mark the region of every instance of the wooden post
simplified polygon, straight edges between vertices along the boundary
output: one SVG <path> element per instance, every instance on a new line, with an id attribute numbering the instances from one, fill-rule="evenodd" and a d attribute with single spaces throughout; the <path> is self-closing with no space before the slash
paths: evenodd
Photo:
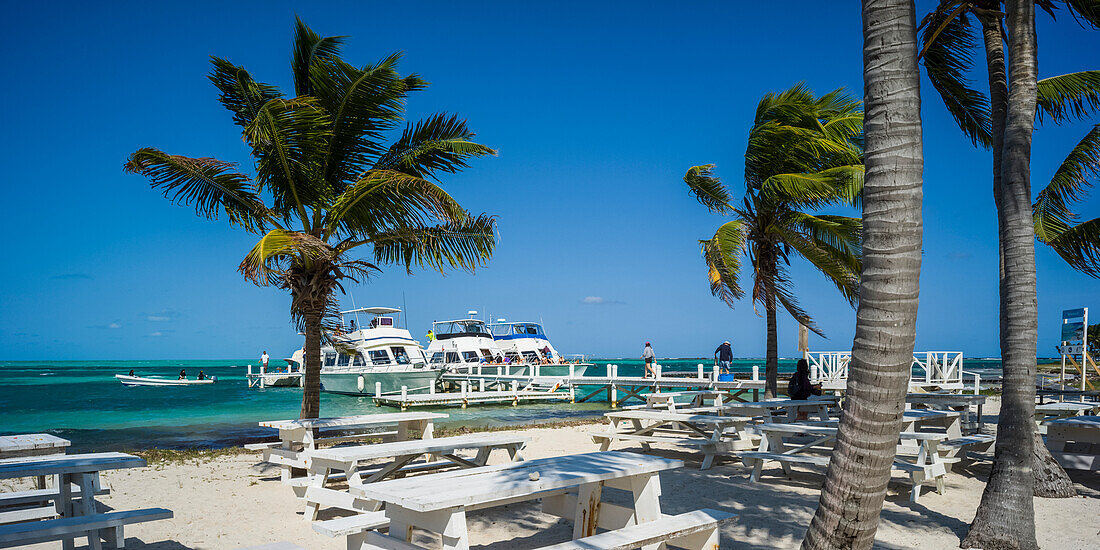
<path id="1" fill-rule="evenodd" d="M 808 344 L 808 336 L 809 332 L 807 327 L 799 323 L 798 349 L 804 357 L 809 352 Z"/>
<path id="2" fill-rule="evenodd" d="M 753 365 L 752 370 L 753 381 L 759 381 L 759 366 L 757 365 Z"/>
<path id="3" fill-rule="evenodd" d="M 698 364 L 697 367 L 697 376 L 700 380 L 704 379 L 704 367 L 702 364 Z"/>
<path id="4" fill-rule="evenodd" d="M 381 389 L 381 382 L 376 382 L 375 385 L 375 397 L 381 397 L 382 394 Z"/>
<path id="5" fill-rule="evenodd" d="M 712 381 L 715 382 L 719 381 L 719 367 L 720 366 L 716 365 L 713 367 L 712 376 Z"/>

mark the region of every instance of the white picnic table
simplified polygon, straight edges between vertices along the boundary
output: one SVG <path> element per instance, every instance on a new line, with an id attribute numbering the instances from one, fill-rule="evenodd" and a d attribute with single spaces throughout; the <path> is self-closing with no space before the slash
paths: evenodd
<path id="1" fill-rule="evenodd" d="M 789 478 L 792 473 L 790 463 L 827 466 L 838 431 L 837 427 L 794 423 L 765 423 L 755 426 L 761 437 L 758 450 L 739 453 L 745 465 L 752 468 L 749 481 L 758 482 L 765 461 L 778 461 Z M 913 503 L 918 501 L 923 483 L 931 482 L 935 484 L 937 492 L 941 494 L 945 491 L 944 479 L 946 470 L 937 448 L 939 442 L 947 438 L 946 434 L 902 431 L 899 435 L 899 445 L 893 467 L 909 474 L 912 487 L 910 499 Z M 796 442 L 787 442 L 787 438 L 795 438 Z M 808 455 L 807 451 L 817 453 Z"/>
<path id="2" fill-rule="evenodd" d="M 826 422 L 831 420 L 829 409 L 838 405 L 840 396 L 822 395 L 824 396 L 813 396 L 806 400 L 784 399 L 778 399 L 749 402 L 730 403 L 714 407 L 704 407 L 692 409 L 693 412 L 703 412 L 712 411 L 718 414 L 732 413 L 745 416 L 761 416 L 768 422 L 796 421 L 800 413 L 816 415 L 818 420 Z"/>
<path id="3" fill-rule="evenodd" d="M 574 520 L 573 539 L 594 535 L 597 529 L 618 529 L 633 524 L 643 524 L 663 519 L 660 502 L 661 489 L 659 475 L 661 471 L 682 467 L 682 461 L 624 452 L 596 452 L 584 454 L 555 457 L 385 481 L 352 488 L 353 493 L 364 498 L 384 503 L 385 514 L 389 521 L 389 536 L 370 532 L 368 541 L 380 548 L 409 548 L 412 527 L 440 534 L 443 548 L 449 550 L 465 550 L 470 547 L 466 515 L 468 511 L 525 501 L 542 499 L 542 512 Z M 621 506 L 601 501 L 603 486 L 629 491 L 632 495 L 632 506 Z"/>
<path id="4" fill-rule="evenodd" d="M 513 461 L 522 460 L 521 452 L 529 437 L 500 433 L 476 433 L 457 436 L 429 439 L 400 441 L 368 445 L 321 449 L 310 452 L 309 482 L 304 494 L 307 505 L 306 519 L 312 522 L 323 505 L 357 512 L 378 510 L 382 503 L 360 499 L 347 492 L 325 487 L 335 471 L 342 472 L 350 489 L 391 477 L 406 475 L 410 473 L 432 471 L 448 466 L 470 468 L 486 465 L 492 451 L 498 449 L 507 451 Z M 468 458 L 457 455 L 458 450 L 476 449 L 476 455 Z M 413 464 L 413 460 L 429 454 L 429 460 Z M 381 464 L 367 464 L 377 459 L 389 459 Z M 437 456 L 444 460 L 432 460 Z"/>
<path id="5" fill-rule="evenodd" d="M 902 432 L 914 432 L 921 431 L 925 428 L 934 427 L 943 428 L 948 439 L 962 438 L 961 413 L 956 411 L 913 409 L 903 411 L 903 419 Z"/>
<path id="6" fill-rule="evenodd" d="M 421 430 L 421 439 L 432 439 L 434 430 L 434 420 L 448 418 L 448 414 L 423 412 L 402 412 L 327 418 L 268 421 L 259 422 L 259 426 L 278 429 L 280 442 L 265 444 L 245 445 L 250 449 L 262 449 L 264 461 L 279 464 L 281 468 L 281 479 L 285 484 L 294 481 L 292 469 L 309 469 L 309 454 L 318 448 L 318 444 L 357 441 L 373 437 L 381 437 L 384 442 L 407 440 L 413 430 Z M 348 435 L 317 437 L 314 432 L 322 429 L 354 432 Z M 387 431 L 378 431 L 383 427 L 395 425 L 395 429 Z"/>
<path id="7" fill-rule="evenodd" d="M 694 414 L 655 409 L 635 409 L 609 412 L 604 415 L 609 421 L 609 430 L 589 433 L 594 442 L 601 444 L 601 451 L 607 451 L 614 441 L 638 441 L 647 452 L 653 443 L 663 443 L 698 447 L 704 454 L 701 470 L 710 468 L 717 454 L 752 448 L 753 445 L 746 427 L 752 420 L 746 417 Z"/>
<path id="8" fill-rule="evenodd" d="M 0 436 L 0 459 L 6 459 L 22 457 L 64 454 L 71 441 L 49 434 L 36 433 L 34 434 L 20 434 Z M 46 476 L 36 476 L 35 481 L 35 489 L 43 489 L 47 488 Z"/>
<path id="9" fill-rule="evenodd" d="M 959 412 L 964 433 L 980 433 L 983 427 L 983 406 L 987 399 L 987 395 L 937 392 L 929 392 L 927 393 L 909 393 L 906 397 L 907 406 L 913 405 L 933 410 L 942 410 Z"/>
<path id="10" fill-rule="evenodd" d="M 55 504 L 56 515 L 62 516 L 62 520 L 49 520 L 37 523 L 47 530 L 53 525 L 82 516 L 97 516 L 96 494 L 99 489 L 99 475 L 100 471 L 141 467 L 147 465 L 145 460 L 129 454 L 111 452 L 68 455 L 46 455 L 0 460 L 0 479 L 42 476 L 58 476 L 56 495 L 51 498 Z M 91 524 L 87 531 L 67 538 L 56 537 L 51 540 L 62 540 L 64 550 L 73 549 L 75 536 L 88 536 L 90 548 L 101 548 L 101 539 L 118 547 L 123 544 L 122 524 L 107 521 Z M 19 533 L 3 533 L 0 537 L 0 547 L 7 536 L 24 536 L 35 528 L 36 522 L 18 524 Z M 157 509 L 158 513 L 145 515 L 158 519 L 164 519 L 164 510 Z M 78 494 L 73 494 L 73 485 L 77 486 Z M 79 503 L 75 502 L 74 498 L 79 498 Z M 172 517 L 170 511 L 166 517 Z"/>
<path id="11" fill-rule="evenodd" d="M 1039 429 L 1040 433 L 1047 434 L 1049 422 L 1057 419 L 1074 417 L 1084 415 L 1094 415 L 1100 412 L 1100 402 L 1085 402 L 1066 401 L 1062 402 L 1053 402 L 1036 405 L 1034 411 L 1034 417 Z"/>
<path id="12" fill-rule="evenodd" d="M 709 401 L 711 406 L 721 405 L 725 392 L 717 390 L 694 390 L 690 391 L 655 392 L 645 395 L 646 401 L 644 408 L 662 408 L 671 411 L 675 411 L 679 408 L 694 408 L 707 406 Z M 690 398 L 690 400 L 677 402 L 676 398 Z"/>
<path id="13" fill-rule="evenodd" d="M 1100 416 L 1075 416 L 1051 420 L 1046 423 L 1047 431 L 1045 442 L 1053 457 L 1065 468 L 1097 471 L 1100 470 Z"/>

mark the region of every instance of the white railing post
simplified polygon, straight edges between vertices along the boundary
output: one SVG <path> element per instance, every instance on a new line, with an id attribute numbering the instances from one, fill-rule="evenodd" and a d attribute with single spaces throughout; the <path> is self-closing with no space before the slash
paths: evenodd
<path id="1" fill-rule="evenodd" d="M 703 379 L 704 377 L 704 367 L 702 364 L 698 364 L 697 367 L 697 375 L 698 379 Z"/>
<path id="2" fill-rule="evenodd" d="M 429 384 L 429 394 L 434 395 L 436 392 L 435 383 L 433 382 Z"/>
<path id="3" fill-rule="evenodd" d="M 382 395 L 381 388 L 381 383 L 376 381 L 375 386 L 375 397 L 379 397 Z"/>
<path id="4" fill-rule="evenodd" d="M 479 363 L 477 366 L 477 373 L 480 377 L 482 375 L 483 371 L 483 366 Z"/>
<path id="5" fill-rule="evenodd" d="M 407 399 L 407 386 L 402 385 L 401 390 L 401 394 L 402 402 L 404 403 Z"/>
<path id="6" fill-rule="evenodd" d="M 467 395 L 468 391 L 468 381 L 463 380 L 460 385 L 461 387 L 461 394 L 463 399 L 465 399 Z"/>
<path id="7" fill-rule="evenodd" d="M 479 391 L 485 392 L 485 380 L 486 379 L 483 378 L 479 379 Z"/>
<path id="8" fill-rule="evenodd" d="M 501 376 L 502 374 L 502 366 L 497 366 L 497 376 Z"/>
<path id="9" fill-rule="evenodd" d="M 974 389 L 974 394 L 977 395 L 980 393 L 980 389 L 981 377 L 979 373 L 975 373 L 974 376 L 975 376 Z"/>
<path id="10" fill-rule="evenodd" d="M 713 366 L 712 375 L 712 382 L 718 382 L 719 380 L 719 376 L 720 372 L 719 367 L 720 366 L 717 365 Z"/>
<path id="11" fill-rule="evenodd" d="M 607 372 L 607 376 L 608 378 L 612 378 L 613 377 L 612 370 L 612 364 L 607 364 L 606 367 Z"/>
<path id="12" fill-rule="evenodd" d="M 655 378 L 661 378 L 662 366 L 659 364 L 654 364 L 654 368 Z"/>
<path id="13" fill-rule="evenodd" d="M 811 370 L 811 380 L 816 381 L 820 379 L 819 376 L 819 370 L 817 365 L 816 363 L 811 366 L 810 372 Z"/>
<path id="14" fill-rule="evenodd" d="M 572 363 L 569 366 L 569 377 L 570 379 L 574 378 L 575 374 L 575 367 Z"/>
<path id="15" fill-rule="evenodd" d="M 753 365 L 752 370 L 752 377 L 753 381 L 759 381 L 759 366 L 757 365 Z"/>
<path id="16" fill-rule="evenodd" d="M 533 367 L 533 373 L 536 378 L 540 376 L 540 365 L 538 364 L 534 364 Z"/>

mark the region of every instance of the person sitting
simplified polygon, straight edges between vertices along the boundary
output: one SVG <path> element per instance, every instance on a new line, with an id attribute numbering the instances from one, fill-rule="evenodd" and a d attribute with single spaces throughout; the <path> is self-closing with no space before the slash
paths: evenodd
<path id="1" fill-rule="evenodd" d="M 801 359 L 797 362 L 796 371 L 790 378 L 788 385 L 787 394 L 791 399 L 800 400 L 806 400 L 812 395 L 816 395 L 820 396 L 822 394 L 820 385 L 815 385 L 811 383 L 809 376 L 809 367 L 806 359 Z"/>
<path id="2" fill-rule="evenodd" d="M 185 370 L 181 369 L 178 379 L 181 380 L 185 380 L 186 378 L 186 374 Z"/>
<path id="3" fill-rule="evenodd" d="M 200 370 L 200 371 L 197 377 L 198 380 L 205 380 L 206 378 L 204 371 Z"/>
<path id="4" fill-rule="evenodd" d="M 132 368 L 129 372 L 128 376 L 132 377 L 136 377 L 134 368 L 133 370 Z"/>

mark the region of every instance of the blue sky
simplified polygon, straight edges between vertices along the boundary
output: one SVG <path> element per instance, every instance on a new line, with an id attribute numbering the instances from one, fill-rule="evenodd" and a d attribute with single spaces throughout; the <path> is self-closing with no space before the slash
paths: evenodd
<path id="1" fill-rule="evenodd" d="M 410 119 L 441 111 L 458 112 L 499 157 L 476 160 L 466 172 L 445 179 L 445 187 L 471 210 L 499 215 L 500 241 L 492 264 L 476 273 L 414 274 L 395 268 L 351 288 L 356 305 L 407 305 L 413 334 L 422 336 L 431 322 L 474 309 L 515 320 L 541 318 L 560 351 L 609 357 L 636 356 L 647 339 L 661 356 L 707 356 L 722 339 L 731 339 L 739 357 L 764 355 L 764 322 L 746 300 L 733 311 L 710 295 L 696 240 L 710 236 L 723 219 L 708 213 L 687 194 L 681 178 L 689 166 L 714 162 L 730 187 L 741 191 L 745 138 L 759 96 L 804 81 L 819 94 L 841 86 L 862 97 L 860 18 L 857 3 L 675 3 L 632 3 L 426 2 L 390 3 L 201 2 L 109 4 L 35 2 L 6 4 L 0 96 L 6 109 L 0 145 L 8 232 L 0 288 L 0 359 L 248 358 L 265 349 L 278 357 L 301 344 L 288 319 L 289 297 L 279 290 L 252 286 L 235 269 L 256 238 L 171 203 L 121 167 L 129 152 L 146 145 L 189 156 L 212 156 L 250 166 L 247 149 L 207 79 L 209 54 L 246 66 L 256 78 L 288 88 L 292 22 L 297 12 L 321 35 L 350 35 L 344 58 L 359 65 L 403 49 L 402 72 L 417 72 L 433 84 L 408 101 Z M 987 152 L 973 149 L 957 130 L 925 80 L 925 241 L 917 347 L 996 357 L 998 352 L 996 231 Z M 1040 355 L 1052 355 L 1062 308 L 1100 305 L 1100 282 L 1067 269 L 1056 255 L 1039 247 Z M 792 268 L 798 294 L 830 338 L 810 340 L 814 350 L 850 349 L 855 313 L 824 278 L 799 261 Z M 1097 67 L 1100 33 L 1083 29 L 1065 14 L 1055 23 L 1040 13 L 1040 77 Z M 1078 124 L 1035 132 L 1032 181 L 1042 184 L 1089 126 Z M 780 356 L 796 354 L 796 323 L 780 315 Z M 1093 197 L 1079 208 L 1089 218 L 1100 215 L 1100 199 Z"/>

